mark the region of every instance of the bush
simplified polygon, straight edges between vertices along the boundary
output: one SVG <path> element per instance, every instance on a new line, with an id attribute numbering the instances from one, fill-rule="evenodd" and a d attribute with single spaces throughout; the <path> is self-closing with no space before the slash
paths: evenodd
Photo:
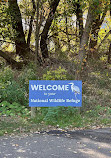
<path id="1" fill-rule="evenodd" d="M 36 80 L 37 78 L 37 77 L 33 69 L 31 68 L 28 69 L 26 68 L 20 73 L 19 78 L 19 83 L 20 83 L 22 87 L 24 87 L 27 92 L 28 92 L 29 86 L 29 80 Z"/>
<path id="2" fill-rule="evenodd" d="M 20 73 L 19 71 L 19 76 L 17 71 L 13 71 L 10 67 L 7 67 L 3 68 L 0 72 L 0 102 L 4 101 L 4 100 L 12 104 L 14 102 L 16 102 L 22 105 L 27 106 L 28 106 L 28 92 L 29 84 L 29 80 L 33 80 L 36 79 L 36 76 L 33 69 L 31 68 L 28 69 L 28 68 L 23 69 Z"/>
<path id="3" fill-rule="evenodd" d="M 28 103 L 27 97 L 27 93 L 24 87 L 21 87 L 17 82 L 13 81 L 9 82 L 5 83 L 7 84 L 2 84 L 2 88 L 0 90 L 0 100 L 3 101 L 5 100 L 6 101 L 10 103 L 16 102 L 22 105 L 27 105 Z"/>
<path id="4" fill-rule="evenodd" d="M 55 125 L 60 123 L 59 122 L 63 123 L 62 122 L 62 120 L 64 125 L 72 120 L 79 118 L 80 114 L 78 112 L 78 108 L 71 107 L 67 107 L 59 106 L 57 107 L 49 107 L 47 113 L 45 113 L 44 120 L 47 124 Z"/>
<path id="5" fill-rule="evenodd" d="M 17 116 L 15 115 L 22 116 L 27 116 L 29 113 L 28 109 L 26 107 L 19 104 L 15 102 L 11 104 L 9 102 L 5 101 L 4 101 L 0 103 L 0 115 L 13 116 Z"/>
<path id="6" fill-rule="evenodd" d="M 0 82 L 2 83 L 6 83 L 12 81 L 14 78 L 14 73 L 11 69 L 10 67 L 6 67 L 0 71 Z"/>
<path id="7" fill-rule="evenodd" d="M 48 71 L 47 72 L 47 73 L 43 75 L 43 80 L 67 80 L 67 71 L 66 70 L 61 68 L 60 66 L 57 70 L 50 71 L 52 70 Z"/>

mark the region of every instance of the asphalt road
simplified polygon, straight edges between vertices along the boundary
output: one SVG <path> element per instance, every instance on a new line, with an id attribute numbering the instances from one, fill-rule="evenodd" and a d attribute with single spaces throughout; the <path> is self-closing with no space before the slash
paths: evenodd
<path id="1" fill-rule="evenodd" d="M 30 134 L 28 135 L 4 137 L 0 137 L 0 158 L 111 158 L 111 127 L 106 129 L 87 130 L 69 131 L 67 132 L 58 130 L 46 132 Z"/>

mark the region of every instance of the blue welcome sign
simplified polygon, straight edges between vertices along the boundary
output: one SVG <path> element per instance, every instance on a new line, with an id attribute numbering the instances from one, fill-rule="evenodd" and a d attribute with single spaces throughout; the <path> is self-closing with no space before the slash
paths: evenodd
<path id="1" fill-rule="evenodd" d="M 82 81 L 72 80 L 30 80 L 29 83 L 29 106 L 34 107 L 47 107 L 64 106 L 68 106 L 81 107 L 82 105 Z"/>

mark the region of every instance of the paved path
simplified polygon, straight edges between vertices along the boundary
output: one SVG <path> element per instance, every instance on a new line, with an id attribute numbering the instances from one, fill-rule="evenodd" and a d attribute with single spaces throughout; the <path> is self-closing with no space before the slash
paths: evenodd
<path id="1" fill-rule="evenodd" d="M 108 129 L 85 130 L 77 131 L 71 131 L 67 132 L 63 131 L 51 131 L 38 134 L 38 133 L 27 135 L 22 136 L 4 137 L 0 137 L 0 158 L 111 158 L 111 128 L 106 128 Z"/>

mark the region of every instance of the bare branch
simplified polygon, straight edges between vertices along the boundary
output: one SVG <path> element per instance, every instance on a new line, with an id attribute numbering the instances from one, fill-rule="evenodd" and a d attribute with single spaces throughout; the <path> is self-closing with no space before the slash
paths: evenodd
<path id="1" fill-rule="evenodd" d="M 111 33 L 111 29 L 105 36 L 104 38 L 99 45 L 96 50 L 97 52 L 102 44 Z"/>
<path id="2" fill-rule="evenodd" d="M 32 0 L 33 8 L 35 11 L 36 9 L 35 0 Z"/>
<path id="3" fill-rule="evenodd" d="M 18 62 L 13 59 L 7 54 L 4 52 L 0 50 L 0 56 L 4 58 L 13 68 L 16 68 L 21 69 L 23 65 L 23 62 Z"/>
<path id="4" fill-rule="evenodd" d="M 27 41 L 28 47 L 30 44 L 30 42 L 32 30 L 32 26 L 35 14 L 36 8 L 35 2 L 36 1 L 32 0 L 33 7 L 33 11 L 31 17 L 29 27 L 29 31 Z"/>

